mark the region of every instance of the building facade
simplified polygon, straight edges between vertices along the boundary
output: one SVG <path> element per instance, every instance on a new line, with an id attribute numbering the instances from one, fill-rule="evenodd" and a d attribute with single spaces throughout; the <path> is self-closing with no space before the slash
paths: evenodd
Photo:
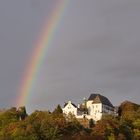
<path id="1" fill-rule="evenodd" d="M 101 119 L 103 115 L 107 114 L 109 115 L 113 115 L 114 113 L 114 107 L 110 101 L 109 100 L 109 99 L 102 95 L 98 94 L 91 94 L 89 98 L 87 99 L 89 100 L 84 100 L 84 103 L 83 103 L 79 105 L 78 106 L 78 107 L 75 105 L 70 101 L 64 105 L 64 108 L 62 109 L 64 114 L 68 115 L 70 113 L 74 115 L 75 115 L 75 117 L 80 119 L 81 118 L 93 119 L 95 122 Z"/>
<path id="2" fill-rule="evenodd" d="M 77 116 L 77 106 L 70 101 L 69 100 L 67 104 L 66 102 L 63 109 L 62 109 L 64 114 L 67 115 L 71 113 L 72 114 L 76 116 Z"/>

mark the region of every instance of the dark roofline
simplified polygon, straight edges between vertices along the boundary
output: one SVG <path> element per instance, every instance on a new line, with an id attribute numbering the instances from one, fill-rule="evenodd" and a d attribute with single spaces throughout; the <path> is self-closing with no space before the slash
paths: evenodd
<path id="1" fill-rule="evenodd" d="M 74 103 L 71 103 L 76 109 L 77 107 Z M 65 107 L 68 103 L 65 103 L 64 106 Z"/>
<path id="2" fill-rule="evenodd" d="M 99 97 L 100 101 L 101 102 L 94 102 L 97 103 L 102 103 L 102 104 L 110 106 L 114 108 L 114 107 L 107 97 L 104 96 L 99 94 L 91 94 L 89 98 L 87 99 L 90 101 L 94 100 L 97 96 Z"/>

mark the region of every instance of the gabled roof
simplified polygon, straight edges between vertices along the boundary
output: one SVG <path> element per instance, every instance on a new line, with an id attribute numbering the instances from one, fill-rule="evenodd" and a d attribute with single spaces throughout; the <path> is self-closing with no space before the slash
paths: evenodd
<path id="1" fill-rule="evenodd" d="M 111 107 L 113 107 L 112 103 L 109 101 L 109 99 L 104 96 L 103 96 L 99 94 L 91 94 L 88 100 L 91 101 L 89 100 L 93 100 L 92 104 L 93 102 L 93 104 L 96 103 L 101 103 L 105 105 L 107 105 Z"/>
<path id="2" fill-rule="evenodd" d="M 71 103 L 76 109 L 77 107 L 74 103 Z M 67 106 L 68 103 L 66 103 L 65 102 L 64 107 Z"/>

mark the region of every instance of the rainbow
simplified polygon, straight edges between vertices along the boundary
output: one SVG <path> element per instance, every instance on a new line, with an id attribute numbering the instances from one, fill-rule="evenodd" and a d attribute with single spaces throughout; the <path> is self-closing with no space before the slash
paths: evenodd
<path id="1" fill-rule="evenodd" d="M 54 37 L 55 33 L 56 33 L 60 23 L 63 18 L 66 9 L 68 4 L 69 0 L 55 0 L 57 1 L 54 7 L 50 16 L 49 21 L 47 18 L 47 23 L 44 27 L 40 37 L 35 46 L 35 50 L 34 50 L 32 55 L 31 56 L 29 63 L 25 69 L 25 72 L 22 79 L 20 86 L 18 90 L 18 97 L 16 105 L 17 107 L 26 105 L 27 104 L 28 104 L 30 98 L 33 93 L 32 94 L 33 87 L 34 87 L 40 70 L 47 53 L 49 47 L 50 47 Z"/>

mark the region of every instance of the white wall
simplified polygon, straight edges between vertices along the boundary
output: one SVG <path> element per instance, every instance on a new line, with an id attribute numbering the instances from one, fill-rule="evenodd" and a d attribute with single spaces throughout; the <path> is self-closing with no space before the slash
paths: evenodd
<path id="1" fill-rule="evenodd" d="M 104 105 L 101 103 L 91 103 L 94 101 L 87 101 L 86 105 L 87 105 L 88 110 L 88 114 L 84 116 L 88 119 L 94 119 L 92 120 L 97 121 L 101 119 L 103 114 L 112 114 L 115 112 L 111 110 L 113 109 L 113 108 L 106 105 Z M 76 107 L 72 105 L 71 101 L 69 101 L 67 105 L 62 109 L 64 114 L 68 115 L 70 113 L 74 115 L 75 115 L 76 118 L 80 118 L 78 119 L 85 117 L 82 115 L 77 115 L 77 109 Z"/>
<path id="2" fill-rule="evenodd" d="M 92 119 L 91 118 L 95 120 L 96 121 L 100 120 L 102 116 L 102 104 L 100 103 L 95 103 L 97 104 L 91 103 L 94 101 L 87 101 L 87 107 L 89 111 L 89 113 L 87 117 L 88 119 Z"/>
<path id="3" fill-rule="evenodd" d="M 67 105 L 62 109 L 64 114 L 68 115 L 70 113 L 76 116 L 77 116 L 77 108 L 72 105 L 71 101 L 69 101 Z"/>
<path id="4" fill-rule="evenodd" d="M 87 101 L 86 106 L 87 104 L 88 114 L 92 114 L 91 110 L 92 112 L 92 102 L 94 101 Z"/>

